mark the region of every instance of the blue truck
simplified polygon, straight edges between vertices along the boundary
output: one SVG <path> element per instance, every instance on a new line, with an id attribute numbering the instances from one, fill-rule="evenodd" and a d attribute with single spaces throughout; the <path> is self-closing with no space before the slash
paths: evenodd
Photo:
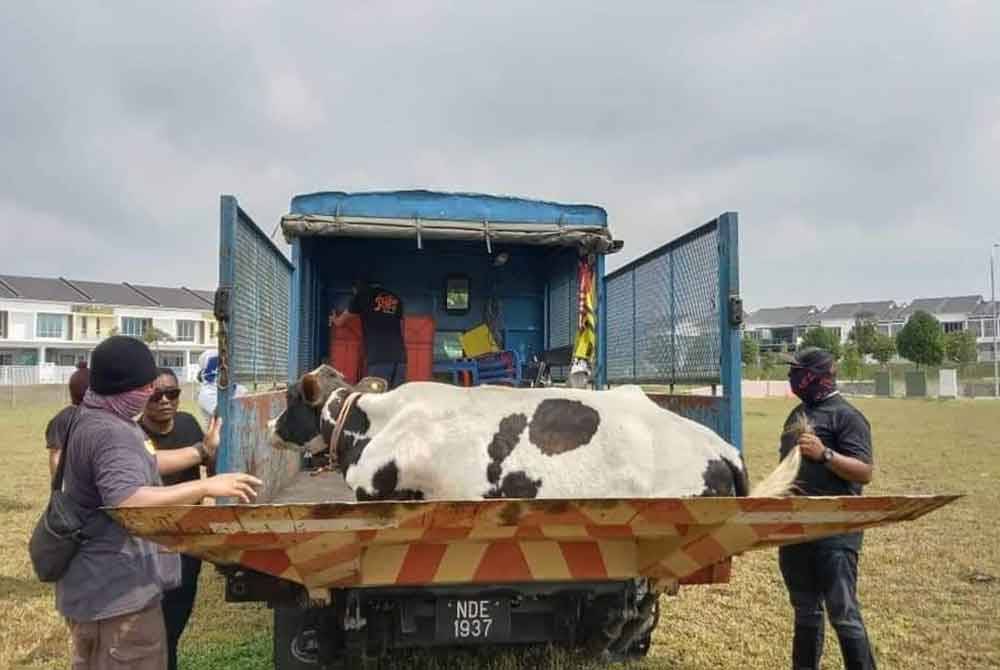
<path id="1" fill-rule="evenodd" d="M 608 273 L 605 259 L 623 247 L 611 234 L 605 210 L 594 205 L 569 205 L 521 198 L 419 191 L 365 193 L 324 192 L 295 196 L 280 225 L 292 251 L 290 261 L 230 195 L 221 197 L 220 281 L 215 309 L 220 328 L 219 412 L 225 422 L 217 470 L 253 472 L 265 481 L 260 504 L 330 503 L 333 489 L 317 490 L 301 457 L 269 449 L 266 423 L 284 408 L 284 386 L 321 363 L 329 350 L 328 313 L 346 303 L 356 277 L 375 277 L 403 298 L 407 312 L 434 318 L 434 370 L 447 371 L 456 364 L 456 343 L 463 332 L 489 321 L 503 349 L 515 353 L 520 365 L 540 364 L 555 370 L 555 379 L 564 378 L 566 361 L 552 354 L 572 347 L 579 323 L 578 271 L 581 258 L 591 260 L 596 272 L 596 345 L 591 382 L 598 389 L 621 384 L 643 384 L 659 404 L 708 426 L 737 448 L 741 446 L 738 215 L 728 212 Z M 281 577 L 258 556 L 235 564 L 217 561 L 226 577 L 226 598 L 233 602 L 264 601 L 274 608 L 274 667 L 285 669 L 358 664 L 395 649 L 477 644 L 498 645 L 552 643 L 581 647 L 603 638 L 602 653 L 625 657 L 645 654 L 658 613 L 658 599 L 643 579 L 565 580 L 496 584 L 409 584 L 404 587 L 304 583 Z M 485 636 L 460 635 L 458 623 L 449 618 L 456 602 L 460 608 L 483 602 L 498 608 L 497 623 Z M 719 582 L 728 579 L 728 563 L 700 573 L 687 582 Z M 464 292 L 461 310 L 449 309 L 448 290 L 458 285 Z M 640 225 L 654 238 L 666 222 L 651 220 Z M 691 387 L 712 389 L 710 393 L 690 395 Z M 237 384 L 251 391 L 237 398 Z M 537 374 L 518 375 L 529 383 Z"/>

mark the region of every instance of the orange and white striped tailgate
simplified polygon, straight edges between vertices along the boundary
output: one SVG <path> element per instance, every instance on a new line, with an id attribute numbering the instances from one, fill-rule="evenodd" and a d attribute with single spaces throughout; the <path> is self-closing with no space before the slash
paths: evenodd
<path id="1" fill-rule="evenodd" d="M 463 502 L 343 503 L 119 508 L 108 511 L 129 530 L 168 547 L 219 564 L 237 564 L 317 589 L 347 586 L 417 585 L 625 579 L 642 576 L 673 582 L 728 581 L 728 559 L 743 552 L 916 519 L 955 500 L 960 496 L 892 496 L 878 497 L 706 498 L 602 500 L 499 500 Z"/>

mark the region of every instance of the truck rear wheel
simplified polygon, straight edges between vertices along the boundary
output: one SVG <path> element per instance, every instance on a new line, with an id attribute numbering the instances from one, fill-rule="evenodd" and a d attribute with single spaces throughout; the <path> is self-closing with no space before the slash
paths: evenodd
<path id="1" fill-rule="evenodd" d="M 294 607 L 275 607 L 273 611 L 273 662 L 275 670 L 320 670 L 318 628 L 305 626 L 310 622 L 310 614 L 308 610 Z"/>

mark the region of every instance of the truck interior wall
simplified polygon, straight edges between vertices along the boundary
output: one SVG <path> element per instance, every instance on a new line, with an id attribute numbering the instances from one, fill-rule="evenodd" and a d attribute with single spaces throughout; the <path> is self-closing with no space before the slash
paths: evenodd
<path id="1" fill-rule="evenodd" d="M 525 360 L 543 349 L 571 344 L 575 321 L 577 251 L 573 247 L 493 246 L 491 255 L 483 243 L 439 241 L 425 241 L 419 250 L 412 240 L 375 240 L 315 237 L 298 240 L 297 270 L 302 306 L 299 316 L 298 374 L 319 364 L 329 349 L 329 331 L 326 318 L 332 309 L 343 309 L 350 302 L 352 281 L 364 277 L 376 279 L 403 299 L 407 314 L 432 314 L 436 324 L 435 359 L 444 358 L 443 341 L 484 322 L 488 299 L 499 301 L 505 348 L 518 351 Z M 444 305 L 445 283 L 449 275 L 463 275 L 470 279 L 470 308 L 464 315 L 448 314 Z M 493 266 L 495 256 L 506 251 L 510 259 L 500 267 Z"/>

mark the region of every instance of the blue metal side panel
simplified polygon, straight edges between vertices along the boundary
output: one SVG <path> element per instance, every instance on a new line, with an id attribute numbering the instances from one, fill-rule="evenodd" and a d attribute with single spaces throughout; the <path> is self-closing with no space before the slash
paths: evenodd
<path id="1" fill-rule="evenodd" d="M 511 223 L 561 224 L 565 225 L 607 227 L 607 214 L 603 208 L 591 205 L 568 204 L 491 195 L 435 192 L 419 190 L 360 193 L 327 192 L 299 195 L 293 198 L 290 205 L 290 212 L 294 214 L 354 217 L 418 219 Z"/>
<path id="2" fill-rule="evenodd" d="M 610 384 L 635 383 L 670 387 L 672 393 L 676 385 L 712 387 L 713 396 L 671 395 L 661 397 L 661 404 L 711 428 L 737 447 L 741 447 L 740 350 L 738 327 L 731 326 L 729 298 L 738 294 L 737 214 L 727 213 L 607 275 L 602 282 L 607 301 L 604 334 L 606 345 L 604 354 L 606 381 Z M 724 393 L 720 398 L 713 394 L 720 384 Z"/>
<path id="3" fill-rule="evenodd" d="M 242 420 L 235 405 L 235 392 L 238 384 L 252 392 L 260 386 L 271 388 L 286 381 L 289 356 L 289 322 L 293 267 L 283 254 L 239 207 L 236 197 L 225 195 L 220 198 L 220 284 L 229 298 L 225 309 L 227 317 L 220 326 L 220 365 L 218 409 L 223 425 L 218 463 L 220 471 L 245 471 L 248 466 L 245 456 L 259 445 L 244 442 L 248 434 L 237 429 Z"/>
<path id="4" fill-rule="evenodd" d="M 302 322 L 300 315 L 304 312 L 302 290 L 303 282 L 302 241 L 299 237 L 292 240 L 292 262 L 294 267 L 292 280 L 291 295 L 288 320 L 290 325 L 289 340 L 288 375 L 288 380 L 296 379 L 299 375 L 302 345 L 300 339 L 303 335 Z"/>
<path id="5" fill-rule="evenodd" d="M 250 473 L 262 480 L 264 484 L 257 499 L 257 503 L 266 503 L 301 470 L 301 457 L 296 451 L 275 449 L 270 445 L 268 422 L 279 415 L 285 408 L 286 400 L 284 390 L 241 396 L 233 399 L 229 409 L 232 438 L 229 444 L 225 471 Z"/>
<path id="6" fill-rule="evenodd" d="M 720 261 L 719 284 L 719 331 L 721 335 L 721 380 L 724 391 L 723 436 L 738 449 L 742 450 L 741 337 L 739 328 L 734 322 L 729 298 L 739 296 L 738 214 L 729 211 L 719 218 L 719 249 Z"/>
<path id="7" fill-rule="evenodd" d="M 597 258 L 597 279 L 596 283 L 598 328 L 597 333 L 597 356 L 596 385 L 599 390 L 607 387 L 607 302 L 606 287 L 603 280 L 606 267 L 606 257 L 600 254 Z"/>

